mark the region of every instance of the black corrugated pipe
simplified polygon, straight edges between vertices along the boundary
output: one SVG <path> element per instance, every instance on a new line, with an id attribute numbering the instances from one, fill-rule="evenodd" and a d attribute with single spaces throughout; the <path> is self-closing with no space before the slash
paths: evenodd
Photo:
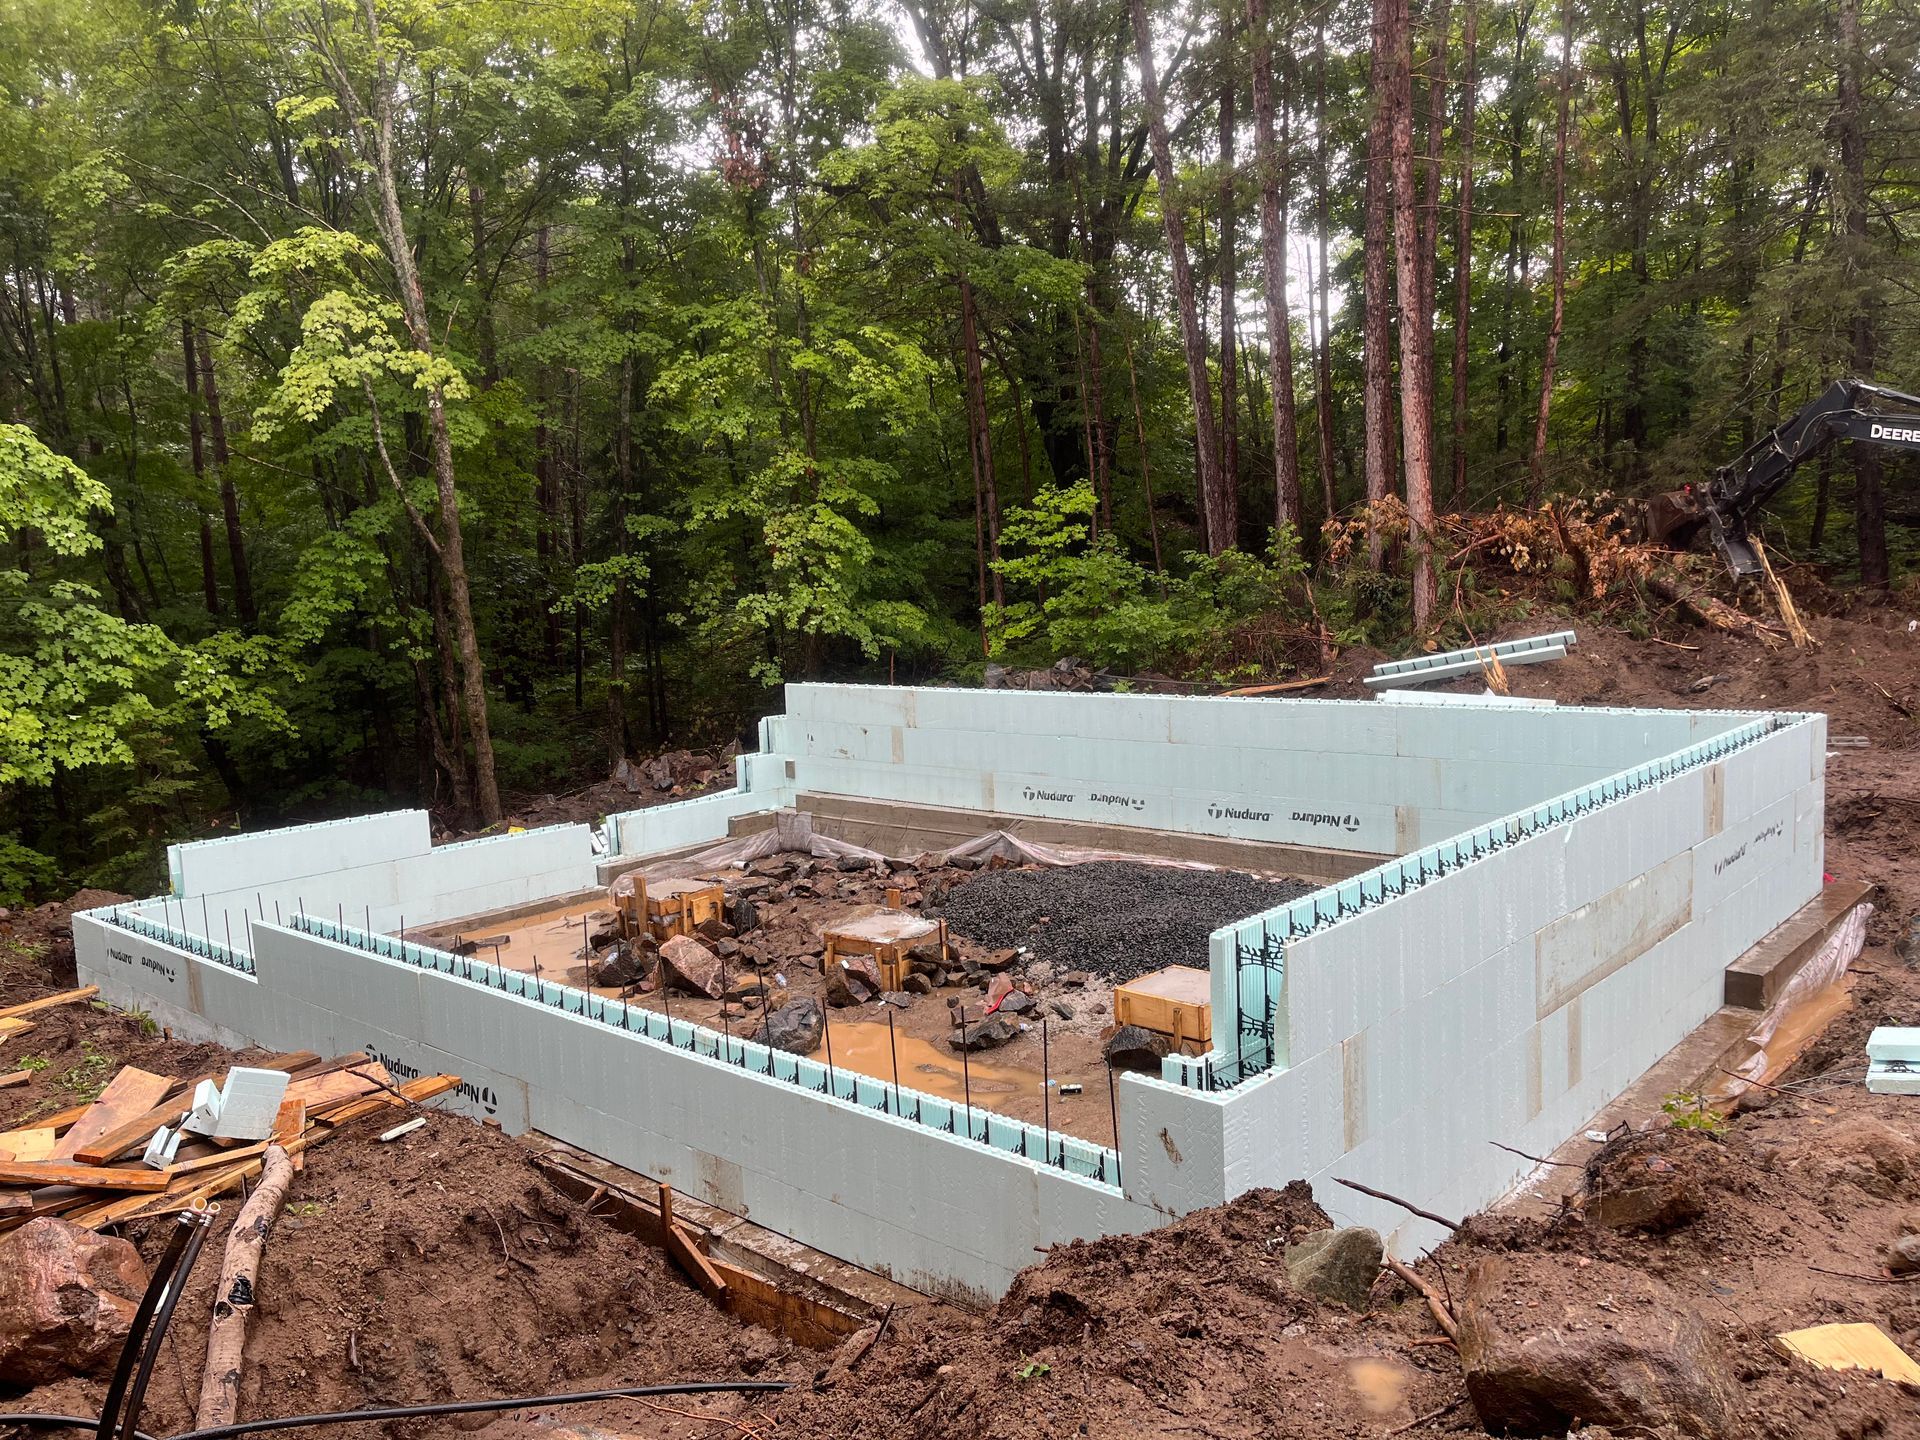
<path id="1" fill-rule="evenodd" d="M 217 1206 L 184 1212 L 194 1221 L 189 1239 L 159 1307 L 130 1391 L 124 1418 L 116 1427 L 116 1434 L 123 1439 L 136 1431 L 153 1369 L 178 1302 L 186 1286 L 189 1276 L 208 1234 Z"/>
<path id="2" fill-rule="evenodd" d="M 113 1440 L 113 1426 L 121 1411 L 127 1388 L 149 1324 L 189 1240 L 196 1231 L 197 1225 L 190 1212 L 183 1211 L 151 1275 L 149 1284 L 137 1307 L 110 1382 L 100 1417 L 94 1423 L 97 1440 Z"/>

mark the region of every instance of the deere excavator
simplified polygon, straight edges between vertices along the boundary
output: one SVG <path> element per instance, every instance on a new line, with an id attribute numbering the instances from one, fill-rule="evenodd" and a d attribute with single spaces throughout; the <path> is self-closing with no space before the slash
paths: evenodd
<path id="1" fill-rule="evenodd" d="M 1678 551 L 1687 549 L 1704 528 L 1736 579 L 1761 572 L 1762 563 L 1747 532 L 1753 514 L 1793 478 L 1797 467 L 1843 439 L 1920 453 L 1920 397 L 1850 378 L 1840 380 L 1717 472 L 1704 487 L 1690 486 L 1652 498 L 1646 508 L 1646 532 L 1651 542 Z"/>

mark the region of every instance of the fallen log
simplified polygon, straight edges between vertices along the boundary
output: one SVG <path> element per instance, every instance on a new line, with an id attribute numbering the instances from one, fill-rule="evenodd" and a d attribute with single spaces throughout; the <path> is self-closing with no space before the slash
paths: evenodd
<path id="1" fill-rule="evenodd" d="M 260 1183 L 242 1208 L 229 1235 L 209 1329 L 207 1355 L 196 1419 L 196 1428 L 223 1427 L 236 1419 L 248 1319 L 254 1304 L 254 1286 L 265 1243 L 295 1175 L 292 1160 L 285 1149 L 274 1144 L 266 1149 Z"/>

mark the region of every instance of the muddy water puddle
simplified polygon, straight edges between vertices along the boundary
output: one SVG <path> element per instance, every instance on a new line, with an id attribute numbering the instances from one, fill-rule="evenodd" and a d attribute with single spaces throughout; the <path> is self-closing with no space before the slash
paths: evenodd
<path id="1" fill-rule="evenodd" d="M 831 1032 L 831 1063 L 876 1079 L 893 1080 L 896 1060 L 900 1085 L 946 1099 L 965 1100 L 970 1093 L 973 1103 L 990 1105 L 993 1098 L 1038 1095 L 1042 1085 L 1038 1072 L 995 1065 L 970 1056 L 963 1067 L 961 1056 L 927 1041 L 893 1031 L 885 1025 L 870 1022 L 834 1023 Z M 824 1062 L 830 1059 L 825 1044 L 809 1058 Z"/>

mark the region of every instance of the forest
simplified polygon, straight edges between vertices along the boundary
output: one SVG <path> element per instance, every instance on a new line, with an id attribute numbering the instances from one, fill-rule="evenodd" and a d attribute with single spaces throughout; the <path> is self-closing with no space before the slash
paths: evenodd
<path id="1" fill-rule="evenodd" d="M 6 0 L 0 28 L 0 905 L 80 881 L 146 891 L 170 837 L 410 799 L 463 826 L 499 824 L 513 797 L 602 779 L 623 756 L 731 735 L 794 678 L 952 678 L 1061 658 L 1224 685 L 1290 674 L 1283 629 L 1306 614 L 1320 636 L 1403 652 L 1496 619 L 1502 589 L 1443 535 L 1450 515 L 1545 515 L 1602 528 L 1630 499 L 1699 482 L 1842 374 L 1920 389 L 1911 224 L 1920 182 L 1920 14 L 1882 0 L 800 0 Z M 1831 453 L 1773 508 L 1773 550 L 1867 594 L 1895 585 L 1915 556 L 1910 465 L 1863 450 Z"/>

